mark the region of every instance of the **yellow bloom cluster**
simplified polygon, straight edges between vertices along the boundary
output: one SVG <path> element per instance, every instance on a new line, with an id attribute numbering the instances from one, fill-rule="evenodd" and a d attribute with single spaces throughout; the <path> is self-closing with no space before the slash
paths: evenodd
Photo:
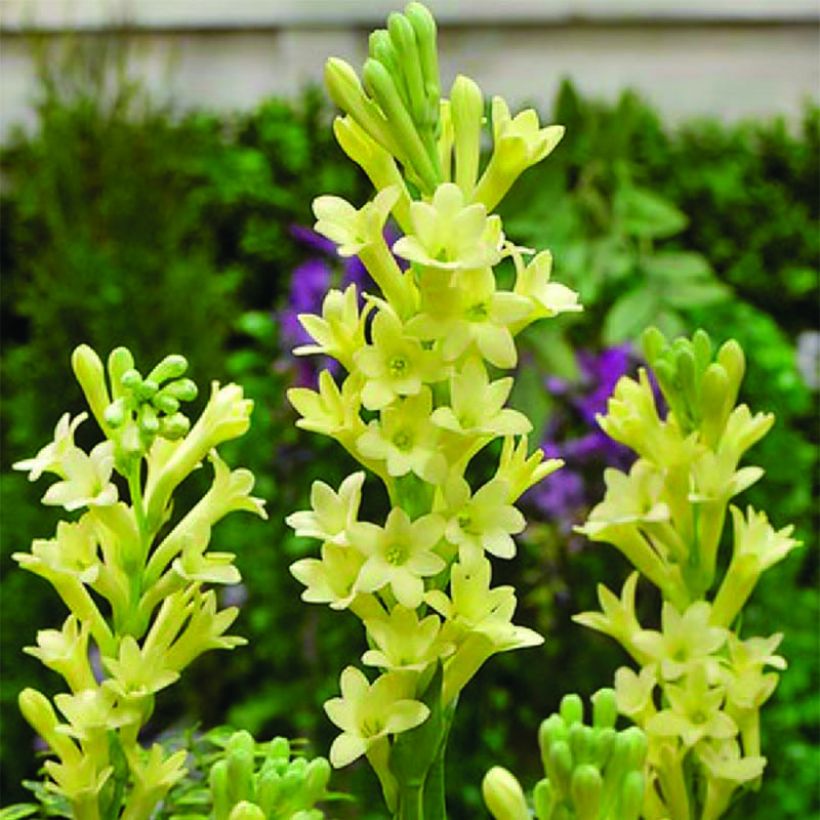
<path id="1" fill-rule="evenodd" d="M 119 817 L 129 820 L 147 819 L 169 789 L 186 774 L 184 750 L 167 755 L 159 744 L 143 750 L 137 736 L 153 711 L 155 694 L 176 681 L 185 667 L 206 650 L 239 646 L 245 640 L 225 634 L 239 613 L 235 607 L 219 610 L 214 590 L 203 591 L 203 584 L 231 584 L 241 580 L 230 553 L 207 551 L 212 526 L 231 511 L 246 510 L 264 517 L 263 501 L 251 496 L 254 479 L 248 470 L 230 470 L 217 453 L 216 446 L 247 431 L 252 404 L 237 385 L 214 386 L 208 404 L 193 428 L 178 408 L 197 395 L 194 383 L 182 377 L 188 365 L 182 356 L 168 356 L 143 379 L 125 347 L 110 354 L 107 369 L 90 347 L 82 346 L 75 351 L 71 363 L 105 439 L 88 454 L 74 443 L 74 433 L 87 416 L 85 412 L 72 421 L 67 413 L 57 425 L 54 439 L 33 458 L 14 464 L 33 480 L 48 472 L 60 478 L 47 490 L 42 503 L 84 512 L 74 521 L 60 521 L 54 538 L 34 540 L 30 551 L 12 556 L 24 568 L 48 579 L 71 612 L 60 630 L 39 630 L 36 645 L 25 650 L 64 678 L 70 691 L 50 699 L 34 689 L 24 689 L 19 698 L 21 712 L 58 759 L 45 762 L 49 789 L 66 798 L 77 820 Z M 170 526 L 173 490 L 207 457 L 215 470 L 212 486 L 199 502 Z M 112 475 L 116 472 L 129 485 L 130 503 L 121 500 Z M 90 658 L 97 654 L 102 668 L 95 670 Z"/>
<path id="2" fill-rule="evenodd" d="M 505 406 L 514 379 L 494 373 L 517 365 L 515 335 L 536 320 L 580 309 L 575 292 L 550 281 L 551 256 L 516 247 L 504 237 L 502 219 L 492 211 L 520 173 L 549 154 L 564 132 L 558 125 L 541 128 L 533 110 L 512 118 L 503 100 L 493 100 L 493 155 L 480 175 L 483 97 L 475 82 L 458 76 L 448 99 L 440 99 L 434 21 L 424 6 L 412 2 L 403 14 L 390 15 L 387 30 L 373 33 L 361 84 L 354 70 L 340 59 L 329 60 L 325 77 L 332 98 L 345 112 L 333 126 L 343 150 L 366 171 L 377 189 L 374 198 L 360 208 L 337 197 L 321 196 L 314 203 L 316 230 L 336 242 L 341 256 L 358 255 L 378 288 L 359 309 L 355 287 L 327 293 L 321 316 L 299 317 L 315 343 L 296 352 L 332 355 L 346 369 L 340 384 L 325 370 L 316 389 L 291 389 L 289 399 L 301 416 L 296 425 L 332 437 L 384 484 L 393 507 L 383 526 L 357 519 L 365 473 L 350 475 L 337 490 L 321 482 L 314 483 L 311 508 L 287 519 L 298 534 L 322 540 L 321 558 L 297 561 L 291 572 L 306 586 L 303 599 L 353 611 L 365 623 L 370 647 L 362 661 L 383 671 L 373 684 L 352 666 L 342 674 L 342 697 L 325 705 L 330 717 L 343 731 L 329 754 L 336 767 L 366 753 L 379 774 L 391 809 L 395 806 L 395 759 L 389 767 L 390 738 L 422 724 L 431 712 L 431 699 L 447 710 L 482 663 L 494 653 L 542 643 L 540 635 L 511 623 L 517 600 L 512 586 L 492 587 L 489 555 L 508 560 L 516 554 L 513 538 L 526 524 L 515 504 L 521 494 L 561 465 L 526 447 L 531 424 L 524 414 Z M 504 442 L 495 477 L 478 488 L 471 486 L 464 474 L 475 455 L 499 437 Z M 493 267 L 509 258 L 517 274 L 512 290 L 499 288 Z M 389 248 L 383 230 L 391 215 L 404 234 Z M 441 692 L 431 693 L 428 686 L 440 665 Z"/>
<path id="3" fill-rule="evenodd" d="M 742 455 L 768 431 L 774 419 L 770 414 L 752 414 L 746 405 L 735 406 L 745 366 L 741 348 L 731 340 L 714 353 L 705 332 L 668 344 L 659 332 L 651 328 L 644 336 L 644 349 L 669 410 L 662 419 L 647 372 L 641 371 L 638 381 L 622 378 L 600 423 L 609 436 L 631 447 L 640 456 L 628 473 L 606 471 L 606 495 L 579 530 L 592 539 L 613 544 L 635 567 L 619 597 L 601 585 L 598 590 L 601 611 L 578 614 L 574 620 L 616 638 L 641 668 L 638 673 L 625 666 L 615 673 L 617 708 L 648 733 L 650 775 L 642 815 L 650 820 L 713 820 L 725 812 L 737 788 L 757 785 L 766 761 L 760 750 L 759 710 L 777 686 L 778 676 L 765 668 L 785 669 L 785 660 L 774 653 L 783 635 L 741 639 L 736 619 L 763 571 L 786 556 L 799 543 L 791 538 L 791 526 L 775 532 L 764 514 L 749 508 L 745 515 L 729 501 L 763 475 L 758 467 L 737 467 Z M 659 630 L 642 628 L 634 608 L 639 574 L 658 587 L 663 599 Z M 733 521 L 733 551 L 726 572 L 716 585 L 717 558 L 728 507 Z"/>

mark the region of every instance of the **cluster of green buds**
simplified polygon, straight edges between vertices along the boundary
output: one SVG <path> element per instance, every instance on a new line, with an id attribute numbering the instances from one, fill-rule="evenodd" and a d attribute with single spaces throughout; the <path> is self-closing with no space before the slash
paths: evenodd
<path id="1" fill-rule="evenodd" d="M 327 786 L 330 775 L 330 765 L 323 757 L 308 761 L 304 756 L 292 756 L 290 744 L 286 738 L 278 737 L 266 743 L 257 744 L 247 731 L 234 732 L 228 741 L 224 755 L 211 767 L 209 779 L 213 808 L 212 820 L 322 820 L 324 813 L 315 807 L 316 803 L 328 797 Z M 261 766 L 257 767 L 256 758 L 262 758 Z"/>
<path id="2" fill-rule="evenodd" d="M 532 109 L 512 118 L 503 99 L 492 103 L 493 151 L 484 173 L 479 176 L 484 102 L 479 86 L 464 76 L 455 79 L 449 100 L 440 98 L 434 20 L 421 4 L 411 3 L 404 14 L 391 14 L 387 29 L 373 34 L 361 84 L 354 70 L 340 59 L 329 60 L 325 77 L 332 97 L 345 113 L 333 125 L 340 145 L 373 181 L 377 194 L 361 208 L 331 195 L 315 199 L 316 230 L 337 243 L 340 256 L 359 256 L 379 290 L 373 293 L 330 290 L 320 315 L 299 317 L 315 343 L 297 349 L 297 354 L 323 354 L 337 359 L 345 371 L 340 384 L 327 370 L 320 375 L 318 390 L 299 387 L 288 392 L 302 428 L 332 437 L 385 486 L 392 508 L 383 526 L 358 519 L 365 471 L 350 474 L 337 489 L 316 481 L 311 494 L 311 508 L 287 519 L 298 535 L 320 540 L 322 558 L 297 561 L 291 571 L 305 586 L 304 600 L 354 612 L 365 626 L 370 647 L 361 662 L 380 671 L 374 682 L 352 665 L 341 674 L 342 696 L 326 703 L 328 717 L 342 729 L 329 754 L 334 766 L 343 766 L 366 754 L 380 778 L 388 806 L 403 817 L 421 817 L 423 801 L 443 807 L 443 780 L 437 773 L 457 695 L 486 659 L 498 652 L 540 644 L 542 637 L 511 622 L 517 602 L 513 586 L 492 586 L 490 556 L 510 560 L 516 553 L 514 537 L 526 524 L 515 503 L 526 490 L 561 465 L 527 449 L 531 423 L 525 415 L 506 406 L 514 378 L 495 373 L 517 366 L 516 334 L 537 320 L 580 309 L 575 292 L 550 280 L 551 255 L 513 246 L 504 236 L 500 216 L 490 213 L 520 173 L 549 154 L 564 132 L 559 126 L 541 128 Z M 494 478 L 473 488 L 464 473 L 478 452 L 499 438 L 502 444 Z M 493 267 L 511 258 L 516 276 L 512 290 L 499 289 Z M 392 214 L 404 234 L 389 249 L 383 227 Z"/>
<path id="3" fill-rule="evenodd" d="M 601 689 L 592 696 L 592 725 L 585 725 L 581 697 L 569 694 L 562 699 L 559 712 L 542 721 L 539 731 L 539 743 L 545 776 L 535 787 L 533 794 L 534 813 L 537 820 L 637 820 L 642 808 L 644 789 L 644 770 L 647 748 L 645 734 L 634 726 L 619 732 L 615 728 L 617 716 L 616 696 L 613 689 Z M 482 786 L 485 803 L 496 820 L 528 820 L 531 816 L 522 789 L 514 775 L 501 767 L 494 767 L 485 776 Z"/>
<path id="4" fill-rule="evenodd" d="M 600 424 L 610 437 L 632 448 L 639 457 L 627 474 L 611 468 L 605 473 L 606 495 L 579 530 L 593 540 L 611 543 L 635 566 L 619 597 L 601 585 L 597 588 L 602 611 L 579 614 L 574 620 L 616 638 L 641 668 L 638 673 L 624 666 L 614 676 L 618 709 L 647 732 L 649 781 L 643 811 L 648 820 L 713 820 L 723 815 L 738 788 L 756 788 L 766 762 L 760 750 L 759 709 L 774 692 L 779 676 L 765 668 L 785 669 L 785 660 L 774 653 L 783 636 L 740 638 L 739 615 L 762 573 L 797 547 L 790 527 L 775 531 L 762 512 L 730 506 L 731 499 L 760 478 L 763 471 L 754 466 L 737 467 L 744 453 L 767 433 L 773 422 L 772 414 L 752 413 L 745 404 L 735 406 L 745 367 L 743 352 L 735 341 L 728 341 L 715 352 L 707 334 L 699 330 L 692 339 L 677 339 L 670 345 L 654 327 L 644 334 L 644 351 L 668 407 L 665 418 L 660 415 L 647 371 L 641 370 L 638 381 L 625 377 L 618 383 Z M 659 630 L 643 628 L 635 613 L 635 595 L 639 574 L 651 582 L 663 595 Z M 728 510 L 732 520 L 732 552 L 718 584 L 718 553 Z"/>
<path id="5" fill-rule="evenodd" d="M 80 515 L 59 522 L 54 538 L 34 540 L 30 551 L 12 556 L 21 566 L 47 579 L 71 612 L 60 629 L 39 631 L 36 646 L 25 650 L 64 678 L 69 690 L 50 699 L 34 689 L 25 689 L 18 698 L 22 713 L 56 757 L 45 762 L 49 789 L 65 800 L 77 820 L 120 817 L 130 820 L 147 819 L 171 786 L 185 775 L 185 751 L 168 755 L 158 743 L 145 750 L 138 741 L 139 732 L 151 716 L 156 693 L 175 682 L 185 667 L 206 650 L 239 646 L 243 639 L 225 634 L 237 615 L 236 608 L 219 609 L 215 592 L 204 585 L 237 583 L 241 578 L 230 553 L 208 551 L 212 527 L 228 513 L 243 509 L 264 517 L 263 501 L 250 495 L 255 480 L 249 470 L 230 470 L 214 448 L 247 432 L 252 404 L 237 385 L 213 386 L 209 402 L 192 428 L 179 405 L 196 397 L 195 383 L 183 377 L 188 365 L 182 356 L 168 356 L 143 379 L 125 347 L 112 351 L 105 368 L 96 353 L 84 344 L 74 351 L 71 365 L 105 439 L 88 453 L 74 443 L 75 433 L 88 414 L 61 417 L 53 440 L 33 458 L 14 464 L 34 481 L 46 472 L 57 476 L 42 501 Z M 172 507 L 172 493 L 207 457 L 215 473 L 210 490 L 184 515 Z M 127 485 L 128 501 L 120 499 Z"/>

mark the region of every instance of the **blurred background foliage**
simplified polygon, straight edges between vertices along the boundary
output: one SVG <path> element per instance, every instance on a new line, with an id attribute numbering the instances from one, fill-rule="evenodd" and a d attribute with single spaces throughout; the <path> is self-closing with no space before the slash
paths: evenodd
<path id="1" fill-rule="evenodd" d="M 245 584 L 224 594 L 243 608 L 236 630 L 250 639 L 250 647 L 204 659 L 159 702 L 153 731 L 228 722 L 264 740 L 277 734 L 310 739 L 316 752 L 326 754 L 333 732 L 320 705 L 337 691 L 339 670 L 364 651 L 355 619 L 303 603 L 287 566 L 315 547 L 284 528 L 285 514 L 306 507 L 310 483 L 317 477 L 336 485 L 353 467 L 338 447 L 296 430 L 283 391 L 316 373 L 290 356 L 292 316 L 343 272 L 294 226 L 310 226 L 312 197 L 328 191 L 361 203 L 369 188 L 331 140 L 329 109 L 318 89 L 238 114 L 185 113 L 158 106 L 126 74 L 121 46 L 109 39 L 69 49 L 63 60 L 42 60 L 37 129 L 14 134 L 2 148 L 2 474 L 0 484 L 2 791 L 4 804 L 20 797 L 20 778 L 35 776 L 34 738 L 16 711 L 16 694 L 26 684 L 52 691 L 57 681 L 21 648 L 64 617 L 62 605 L 43 582 L 18 570 L 9 555 L 51 532 L 54 517 L 37 503 L 42 490 L 8 468 L 46 443 L 61 411 L 80 411 L 80 393 L 70 377 L 69 352 L 82 341 L 104 353 L 126 343 L 144 364 L 174 350 L 190 358 L 194 379 L 239 380 L 256 403 L 252 431 L 230 452 L 230 462 L 252 468 L 271 520 L 226 521 L 216 532 L 221 547 L 237 553 Z M 738 808 L 748 818 L 806 818 L 819 810 L 820 687 L 816 485 L 816 318 L 820 160 L 820 110 L 807 107 L 802 123 L 701 121 L 673 130 L 629 91 L 612 105 L 585 99 L 566 83 L 547 119 L 567 125 L 567 138 L 547 162 L 528 172 L 503 207 L 506 229 L 517 243 L 553 249 L 557 279 L 581 290 L 586 312 L 540 325 L 525 336 L 514 401 L 534 418 L 544 448 L 567 459 L 567 467 L 527 499 L 528 528 L 517 561 L 497 567 L 498 582 L 514 582 L 520 591 L 519 621 L 545 633 L 545 648 L 495 657 L 477 676 L 460 703 L 448 764 L 451 817 L 479 817 L 481 775 L 495 762 L 537 779 L 537 726 L 567 692 L 592 693 L 625 661 L 613 643 L 571 624 L 570 615 L 595 606 L 595 583 L 619 587 L 628 569 L 613 551 L 584 544 L 571 530 L 600 495 L 602 468 L 624 458 L 597 434 L 593 419 L 618 377 L 639 364 L 629 342 L 651 321 L 672 333 L 704 326 L 717 341 L 737 337 L 749 358 L 744 398 L 754 409 L 775 411 L 778 425 L 750 457 L 768 473 L 746 496 L 779 526 L 794 522 L 806 548 L 766 575 L 748 610 L 745 635 L 785 631 L 783 650 L 791 665 L 763 717 L 764 747 L 769 763 L 761 793 Z M 334 775 L 332 786 L 362 797 L 351 816 L 366 817 L 377 787 L 364 765 Z M 373 484 L 363 515 L 382 516 L 386 502 Z M 319 265 L 329 278 L 313 294 L 305 264 Z M 814 337 L 815 356 L 800 366 L 796 347 L 810 351 Z"/>

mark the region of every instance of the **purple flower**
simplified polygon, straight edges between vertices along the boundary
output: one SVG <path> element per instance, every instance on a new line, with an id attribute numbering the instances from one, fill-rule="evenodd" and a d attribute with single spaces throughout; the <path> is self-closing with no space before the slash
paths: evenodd
<path id="1" fill-rule="evenodd" d="M 597 356 L 586 351 L 580 351 L 577 356 L 584 382 L 591 387 L 591 390 L 576 398 L 575 405 L 586 422 L 591 425 L 596 424 L 596 414 L 605 413 L 607 402 L 620 378 L 628 373 L 630 368 L 632 353 L 632 349 L 629 343 L 605 349 Z"/>
<path id="2" fill-rule="evenodd" d="M 296 224 L 290 225 L 290 233 L 296 240 L 310 249 L 334 256 L 336 255 L 336 247 L 335 243 L 310 228 Z"/>
<path id="3" fill-rule="evenodd" d="M 538 484 L 526 493 L 525 499 L 547 516 L 558 520 L 559 525 L 568 531 L 577 518 L 579 511 L 585 507 L 586 501 L 584 482 L 581 475 L 569 469 L 562 469 Z"/>

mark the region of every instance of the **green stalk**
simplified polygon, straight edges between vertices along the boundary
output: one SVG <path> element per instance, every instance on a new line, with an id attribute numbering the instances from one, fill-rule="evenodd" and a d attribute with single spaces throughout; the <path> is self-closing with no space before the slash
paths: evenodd
<path id="1" fill-rule="evenodd" d="M 424 801 L 424 791 L 423 784 L 417 784 L 413 783 L 402 787 L 399 793 L 399 799 L 397 815 L 397 820 L 425 820 Z"/>

